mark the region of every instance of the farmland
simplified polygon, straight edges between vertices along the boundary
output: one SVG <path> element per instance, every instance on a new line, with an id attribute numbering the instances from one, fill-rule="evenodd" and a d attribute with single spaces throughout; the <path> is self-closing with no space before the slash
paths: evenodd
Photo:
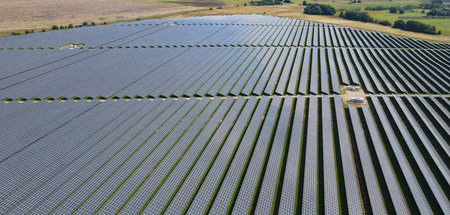
<path id="1" fill-rule="evenodd" d="M 104 22 L 113 22 L 119 20 L 135 20 L 139 17 L 149 17 L 161 15 L 176 14 L 180 12 L 198 9 L 197 7 L 140 2 L 132 2 L 124 0 L 72 0 L 68 1 L 64 0 L 0 0 L 0 36 L 9 35 L 13 32 L 21 32 L 32 29 L 36 32 L 41 31 L 41 29 L 48 29 L 53 25 L 62 26 L 71 24 L 78 25 L 86 21 L 91 21 L 100 24 Z"/>
<path id="2" fill-rule="evenodd" d="M 449 210 L 449 138 L 450 44 L 395 36 L 343 26 L 282 17 L 255 15 L 214 16 L 138 21 L 0 38 L 0 148 L 0 173 L 3 182 L 0 186 L 0 211 L 5 214 L 39 213 L 120 214 L 249 214 L 295 214 L 373 214 L 399 213 L 442 214 Z M 348 100 L 354 96 L 363 99 L 363 103 L 353 104 Z M 349 91 L 348 86 L 360 87 L 360 91 Z"/>
<path id="3" fill-rule="evenodd" d="M 389 10 L 381 10 L 377 11 L 365 10 L 365 8 L 370 7 L 382 6 L 387 8 L 392 7 L 396 7 L 401 8 L 407 6 L 418 6 L 419 4 L 426 3 L 426 1 L 407 0 L 397 1 L 363 1 L 360 3 L 356 3 L 350 4 L 349 1 L 339 0 L 335 1 L 323 0 L 316 1 L 310 1 L 311 3 L 315 3 L 326 4 L 332 6 L 338 10 L 355 10 L 355 9 L 368 12 L 374 19 L 383 20 L 388 20 L 392 23 L 400 19 L 407 21 L 408 20 L 413 20 L 422 22 L 426 24 L 432 25 L 441 31 L 443 35 L 450 36 L 450 17 L 443 18 L 439 18 L 427 17 L 426 14 L 431 10 L 425 9 L 417 9 L 405 10 L 404 14 L 396 13 L 390 13 Z"/>

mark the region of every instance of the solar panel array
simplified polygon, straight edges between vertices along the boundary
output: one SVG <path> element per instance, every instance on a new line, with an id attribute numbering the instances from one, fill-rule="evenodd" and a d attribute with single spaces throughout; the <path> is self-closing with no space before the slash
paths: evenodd
<path id="1" fill-rule="evenodd" d="M 396 213 L 449 214 L 450 155 L 449 44 L 433 43 L 337 26 L 278 17 L 255 15 L 235 15 L 141 21 L 0 39 L 0 44 L 6 44 L 13 49 L 0 51 L 0 97 L 5 102 L 0 102 L 0 214 L 93 214 L 138 214 L 244 214 L 248 213 L 311 214 L 391 214 Z M 360 85 L 367 103 L 349 106 L 343 86 Z M 69 43 L 85 43 L 84 49 L 39 49 L 35 47 L 58 47 Z M 21 50 L 16 48 L 29 46 L 35 48 Z"/>

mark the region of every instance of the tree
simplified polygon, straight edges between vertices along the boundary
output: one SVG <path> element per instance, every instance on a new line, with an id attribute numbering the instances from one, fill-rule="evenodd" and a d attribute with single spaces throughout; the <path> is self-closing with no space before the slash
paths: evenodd
<path id="1" fill-rule="evenodd" d="M 390 13 L 397 13 L 397 8 L 395 7 L 391 7 L 389 10 Z"/>
<path id="2" fill-rule="evenodd" d="M 431 3 L 434 4 L 443 4 L 443 0 L 431 0 Z"/>
<path id="3" fill-rule="evenodd" d="M 302 6 L 307 6 L 308 5 L 307 1 L 304 0 L 302 4 L 304 5 Z"/>
<path id="4" fill-rule="evenodd" d="M 435 26 L 433 26 L 426 24 L 414 20 L 411 20 L 407 21 L 404 27 L 404 31 L 405 30 L 416 32 L 431 34 L 437 34 Z"/>
<path id="5" fill-rule="evenodd" d="M 310 4 L 304 9 L 304 13 L 306 14 L 321 15 L 334 15 L 336 12 L 335 8 L 332 7 L 328 5 L 316 4 Z"/>
<path id="6" fill-rule="evenodd" d="M 391 23 L 387 20 L 383 20 L 385 21 L 380 21 L 379 24 L 386 26 L 391 26 Z"/>
<path id="7" fill-rule="evenodd" d="M 399 9 L 399 13 L 402 14 L 404 14 L 405 10 L 403 9 Z"/>
<path id="8" fill-rule="evenodd" d="M 344 14 L 344 18 L 346 19 L 359 21 L 366 22 L 374 22 L 374 19 L 366 12 L 365 12 L 348 11 Z"/>
<path id="9" fill-rule="evenodd" d="M 405 29 L 405 25 L 406 25 L 405 21 L 401 20 L 398 20 L 394 22 L 393 28 L 404 29 Z"/>

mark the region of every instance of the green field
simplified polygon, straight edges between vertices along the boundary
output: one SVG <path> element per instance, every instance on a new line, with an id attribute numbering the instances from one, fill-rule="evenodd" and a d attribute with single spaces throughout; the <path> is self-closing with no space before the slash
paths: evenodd
<path id="1" fill-rule="evenodd" d="M 383 6 L 386 7 L 400 7 L 408 5 L 418 5 L 425 2 L 423 1 L 412 0 L 396 1 L 366 1 L 362 0 L 362 3 L 349 3 L 350 1 L 337 0 L 333 1 L 325 0 L 320 0 L 316 1 L 306 1 L 309 3 L 315 3 L 326 4 L 332 6 L 338 10 L 351 10 L 360 9 L 361 11 L 365 11 L 369 13 L 369 15 L 378 20 L 389 20 L 393 24 L 397 20 L 402 19 L 406 21 L 409 20 L 414 20 L 419 21 L 423 23 L 435 26 L 437 30 L 442 32 L 442 35 L 450 36 L 450 18 L 443 19 L 441 18 L 432 18 L 426 17 L 426 13 L 430 10 L 423 10 L 426 12 L 422 14 L 422 9 L 418 9 L 408 10 L 403 14 L 395 13 L 396 14 L 391 13 L 387 10 L 378 11 L 364 10 L 367 7 Z M 338 16 L 339 12 L 335 15 Z"/>
<path id="2" fill-rule="evenodd" d="M 425 14 L 421 13 L 422 9 L 416 9 L 409 11 L 405 11 L 405 13 L 403 14 L 393 14 L 386 10 L 382 11 L 367 11 L 370 15 L 376 19 L 381 20 L 388 20 L 392 23 L 399 19 L 408 20 L 416 20 L 426 24 L 432 25 L 436 26 L 437 30 L 440 30 L 444 36 L 445 35 L 450 36 L 450 18 L 444 19 L 436 19 L 425 17 L 424 17 L 428 10 L 425 10 Z"/>
<path id="3" fill-rule="evenodd" d="M 327 0 L 309 1 L 307 0 L 307 2 L 314 3 L 326 4 L 332 6 L 338 10 L 341 9 L 349 10 L 354 9 L 363 9 L 369 6 L 372 7 L 376 6 L 395 7 L 410 5 L 418 5 L 425 2 L 422 1 L 414 0 L 404 0 L 388 1 L 384 0 L 376 1 L 366 1 L 362 0 L 362 2 L 360 3 L 348 3 L 351 1 L 338 0 L 333 1 Z"/>

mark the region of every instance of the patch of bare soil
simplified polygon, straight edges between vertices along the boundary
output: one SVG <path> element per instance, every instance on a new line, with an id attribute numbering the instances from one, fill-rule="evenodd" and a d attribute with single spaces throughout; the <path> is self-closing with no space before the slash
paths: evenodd
<path id="1" fill-rule="evenodd" d="M 193 10 L 199 8 L 190 6 L 153 3 L 122 0 L 0 0 L 0 31 L 8 31 L 18 29 L 28 29 L 47 28 L 53 25 L 57 25 L 80 24 L 85 21 L 102 22 L 112 22 L 120 20 L 126 20 L 135 19 L 141 17 L 148 17 Z"/>
<path id="2" fill-rule="evenodd" d="M 349 107 L 347 106 L 352 105 L 356 107 L 360 107 L 363 105 L 368 106 L 368 103 L 367 98 L 369 95 L 364 93 L 364 92 L 362 88 L 363 87 L 357 86 L 361 88 L 357 91 L 346 90 L 345 88 L 349 86 L 341 85 L 340 88 L 341 94 L 340 92 L 340 97 L 341 97 L 343 101 L 344 107 Z M 352 97 L 365 99 L 363 103 L 350 103 L 349 101 Z"/>

